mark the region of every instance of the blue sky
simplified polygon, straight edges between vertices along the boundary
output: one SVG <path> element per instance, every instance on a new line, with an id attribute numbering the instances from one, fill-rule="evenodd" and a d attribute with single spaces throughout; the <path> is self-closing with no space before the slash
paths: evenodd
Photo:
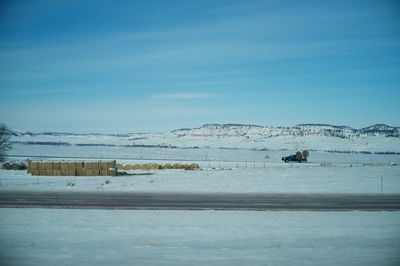
<path id="1" fill-rule="evenodd" d="M 295 125 L 299 123 L 329 123 L 360 128 L 377 122 L 400 126 L 400 4 L 396 1 L 181 1 L 32 1 L 5 1 L 0 4 L 0 121 L 15 129 L 38 131 L 99 132 L 133 132 L 166 131 L 178 128 L 199 126 L 205 123 L 246 123 L 264 125 Z"/>

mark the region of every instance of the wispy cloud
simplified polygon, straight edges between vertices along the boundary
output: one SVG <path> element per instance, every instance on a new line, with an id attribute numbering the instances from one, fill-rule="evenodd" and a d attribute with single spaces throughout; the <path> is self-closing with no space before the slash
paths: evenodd
<path id="1" fill-rule="evenodd" d="M 216 94 L 211 93 L 193 92 L 183 92 L 181 93 L 171 93 L 161 94 L 151 95 L 152 100 L 153 99 L 166 100 L 187 100 L 194 99 L 211 98 L 215 98 L 219 96 Z"/>

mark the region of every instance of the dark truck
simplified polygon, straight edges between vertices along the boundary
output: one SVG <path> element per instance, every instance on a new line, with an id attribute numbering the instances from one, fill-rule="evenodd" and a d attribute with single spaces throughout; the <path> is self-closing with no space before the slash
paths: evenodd
<path id="1" fill-rule="evenodd" d="M 286 163 L 291 162 L 299 162 L 299 163 L 303 162 L 307 162 L 307 157 L 309 156 L 309 152 L 306 150 L 302 151 L 304 152 L 298 152 L 294 155 L 292 155 L 285 157 L 280 158 Z"/>

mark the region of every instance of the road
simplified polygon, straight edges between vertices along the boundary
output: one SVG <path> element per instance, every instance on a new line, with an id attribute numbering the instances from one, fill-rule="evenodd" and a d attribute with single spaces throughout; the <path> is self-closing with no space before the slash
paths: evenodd
<path id="1" fill-rule="evenodd" d="M 48 208 L 82 208 L 105 209 L 133 209 L 182 210 L 255 210 L 259 211 L 266 210 L 313 210 L 322 211 L 370 210 L 373 211 L 381 210 L 396 211 L 400 211 L 400 194 L 274 194 L 252 193 L 158 193 L 118 192 L 47 192 L 25 191 L 0 191 L 0 208 L 33 208 L 37 207 Z"/>

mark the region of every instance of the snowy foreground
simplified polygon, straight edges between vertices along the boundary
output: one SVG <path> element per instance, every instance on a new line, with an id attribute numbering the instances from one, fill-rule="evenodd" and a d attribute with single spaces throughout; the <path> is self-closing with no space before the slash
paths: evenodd
<path id="1" fill-rule="evenodd" d="M 86 210 L 30 209 L 0 209 L 0 257 L 1 265 L 361 265 L 400 265 L 400 212 L 272 212 L 188 211 L 120 211 Z"/>

